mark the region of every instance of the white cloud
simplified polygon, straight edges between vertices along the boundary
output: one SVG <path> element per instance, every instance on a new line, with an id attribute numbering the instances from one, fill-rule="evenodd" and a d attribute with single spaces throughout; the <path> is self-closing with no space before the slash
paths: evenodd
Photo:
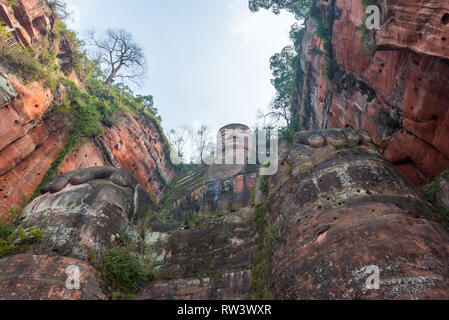
<path id="1" fill-rule="evenodd" d="M 227 28 L 228 32 L 235 40 L 235 47 L 240 49 L 234 56 L 223 63 L 223 74 L 227 75 L 226 87 L 234 89 L 232 91 L 240 105 L 243 101 L 247 107 L 236 106 L 242 117 L 246 119 L 255 118 L 258 109 L 266 111 L 274 95 L 275 91 L 270 82 L 272 76 L 269 66 L 269 60 L 272 55 L 278 52 L 291 43 L 289 36 L 290 26 L 297 21 L 292 14 L 286 12 L 276 15 L 270 11 L 264 9 L 254 13 L 248 9 L 248 0 L 230 0 L 228 4 L 229 18 Z M 240 80 L 238 85 L 231 87 L 236 78 Z"/>
<path id="2" fill-rule="evenodd" d="M 77 31 L 79 31 L 81 26 L 80 23 L 81 16 L 80 14 L 80 10 L 78 6 L 71 4 L 67 4 L 67 10 L 69 14 L 69 16 L 66 21 L 68 28 Z"/>
<path id="3" fill-rule="evenodd" d="M 266 10 L 261 10 L 255 13 L 250 12 L 248 8 L 248 0 L 231 0 L 228 4 L 229 9 L 231 12 L 231 17 L 229 25 L 229 30 L 233 35 L 240 36 L 247 44 L 266 47 L 277 48 L 285 46 L 289 41 L 288 33 L 292 24 L 297 22 L 291 13 L 283 12 L 279 15 L 276 15 L 270 11 Z"/>

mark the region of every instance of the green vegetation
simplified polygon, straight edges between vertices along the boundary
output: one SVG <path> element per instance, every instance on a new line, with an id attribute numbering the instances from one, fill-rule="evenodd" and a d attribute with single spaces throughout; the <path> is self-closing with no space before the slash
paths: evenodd
<path id="1" fill-rule="evenodd" d="M 228 211 L 232 213 L 237 211 L 237 210 L 232 202 L 229 202 L 228 205 Z"/>
<path id="2" fill-rule="evenodd" d="M 169 222 L 168 215 L 165 213 L 161 211 L 150 209 L 148 209 L 144 217 L 138 221 L 137 227 L 137 231 L 143 236 L 141 237 L 145 237 L 145 232 L 151 229 L 151 226 L 156 222 L 160 222 L 167 223 Z"/>
<path id="3" fill-rule="evenodd" d="M 427 185 L 421 188 L 421 191 L 423 194 L 429 201 L 430 202 L 434 203 L 436 200 L 436 192 L 437 192 L 440 185 L 439 181 L 441 177 L 446 179 L 449 180 L 449 169 L 447 169 L 441 173 L 439 177 L 437 177 L 434 181 Z"/>
<path id="4" fill-rule="evenodd" d="M 19 0 L 8 0 L 8 3 L 10 7 L 13 7 L 17 5 Z"/>
<path id="5" fill-rule="evenodd" d="M 254 211 L 255 215 L 256 228 L 258 233 L 258 247 L 255 253 L 252 269 L 252 273 L 250 283 L 250 292 L 253 298 L 257 300 L 266 300 L 270 299 L 270 293 L 271 271 L 270 263 L 273 246 L 279 242 L 279 227 L 269 224 L 267 203 L 263 203 L 258 205 L 257 205 Z"/>
<path id="6" fill-rule="evenodd" d="M 112 299 L 123 298 L 127 299 L 132 298 L 132 295 L 139 291 L 142 285 L 154 278 L 153 269 L 145 267 L 143 259 L 133 252 L 129 246 L 110 250 L 104 253 L 105 254 L 101 268 L 102 277 L 108 285 L 110 290 L 113 291 Z"/>
<path id="7" fill-rule="evenodd" d="M 4 257 L 4 256 L 16 254 L 30 250 L 33 245 L 37 245 L 41 243 L 43 238 L 42 233 L 39 228 L 32 227 L 24 229 L 19 218 L 22 210 L 10 210 L 8 214 L 8 220 L 5 224 L 0 224 L 0 258 Z"/>
<path id="8" fill-rule="evenodd" d="M 262 176 L 262 175 L 258 177 L 257 185 L 259 189 L 263 195 L 267 195 L 268 194 L 268 190 L 269 176 Z M 266 164 L 265 163 L 264 167 L 267 168 L 270 166 L 270 163 Z"/>
<path id="9" fill-rule="evenodd" d="M 365 12 L 367 7 L 370 5 L 376 5 L 380 6 L 380 4 L 379 0 L 361 0 L 361 1 L 363 7 L 363 11 Z"/>
<path id="10" fill-rule="evenodd" d="M 425 186 L 420 189 L 421 192 L 432 205 L 435 210 L 437 211 L 438 217 L 442 220 L 447 223 L 449 222 L 449 209 L 444 206 L 437 200 L 436 195 L 440 187 L 440 183 L 441 177 L 449 181 L 449 168 L 440 174 L 434 181 Z"/>
<path id="11" fill-rule="evenodd" d="M 333 61 L 332 44 L 332 27 L 333 23 L 334 7 L 333 2 L 331 5 L 324 8 L 320 8 L 314 7 L 311 11 L 311 16 L 317 23 L 315 34 L 322 40 L 322 46 L 323 58 L 321 62 L 321 69 L 324 75 L 329 78 L 332 74 Z"/>
<path id="12" fill-rule="evenodd" d="M 370 31 L 369 31 L 364 23 L 362 23 L 362 24 L 358 26 L 358 31 L 359 29 L 360 36 L 365 48 L 365 55 L 369 57 L 371 57 L 373 54 L 375 50 L 375 47 L 373 43 L 369 39 L 370 35 Z"/>
<path id="13" fill-rule="evenodd" d="M 193 211 L 188 211 L 183 213 L 182 220 L 182 227 L 185 228 L 192 228 L 200 226 L 203 224 L 204 220 L 205 220 L 210 216 L 206 213 L 196 213 Z"/>
<path id="14" fill-rule="evenodd" d="M 4 25 L 0 25 L 0 55 L 2 60 L 6 61 L 8 65 L 16 71 L 16 73 L 24 79 L 25 83 L 36 81 L 43 83 L 44 86 L 51 89 L 56 90 L 58 79 L 59 68 L 54 64 L 45 64 L 41 61 L 45 61 L 45 56 L 41 60 L 35 58 L 35 54 L 31 48 L 23 48 L 18 44 L 14 44 L 7 40 L 11 37 L 11 34 L 7 33 Z M 49 54 L 45 51 L 44 55 L 48 58 Z"/>
<path id="15" fill-rule="evenodd" d="M 291 124 L 290 126 L 284 127 L 279 129 L 278 134 L 279 138 L 284 138 L 288 140 L 289 142 L 293 142 L 294 140 L 295 133 L 296 133 Z"/>
<path id="16" fill-rule="evenodd" d="M 102 81 L 103 76 L 94 62 L 89 60 L 82 50 L 84 43 L 77 38 L 75 33 L 67 29 L 63 22 L 57 20 L 50 41 L 40 53 L 36 54 L 29 48 L 22 48 L 19 44 L 13 45 L 7 40 L 11 35 L 7 33 L 4 26 L 0 26 L 0 54 L 25 82 L 39 81 L 56 93 L 64 93 L 62 99 L 56 100 L 45 116 L 44 120 L 57 115 L 65 121 L 70 131 L 70 136 L 64 148 L 50 167 L 30 200 L 40 195 L 39 191 L 43 184 L 56 175 L 60 166 L 69 152 L 78 144 L 87 138 L 103 133 L 102 125 L 112 126 L 116 123 L 119 112 L 127 112 L 139 117 L 144 117 L 150 119 L 160 133 L 168 154 L 171 149 L 160 124 L 161 119 L 157 114 L 157 110 L 154 106 L 152 96 L 146 96 L 134 95 L 130 88 L 120 83 L 109 87 Z M 64 63 L 62 71 L 56 62 L 56 53 L 62 41 L 69 52 L 69 58 Z M 86 89 L 82 91 L 75 82 L 61 76 L 61 71 L 69 75 L 73 70 Z"/>
<path id="17" fill-rule="evenodd" d="M 170 188 L 165 197 L 164 201 L 162 205 L 162 209 L 167 209 L 174 203 L 184 197 L 184 195 L 180 194 L 176 194 L 177 187 L 177 183 L 184 178 L 202 166 L 203 165 L 197 164 L 181 164 L 177 166 L 178 171 L 177 175 L 171 184 Z"/>

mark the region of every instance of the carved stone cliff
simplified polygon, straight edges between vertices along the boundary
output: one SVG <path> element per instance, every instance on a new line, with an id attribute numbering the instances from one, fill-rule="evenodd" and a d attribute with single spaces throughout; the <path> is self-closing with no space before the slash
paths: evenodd
<path id="1" fill-rule="evenodd" d="M 55 95 L 64 95 L 60 90 L 56 92 L 46 88 L 39 82 L 25 83 L 6 59 L 1 56 L 0 63 L 0 147 L 0 216 L 4 216 L 11 208 L 19 208 L 22 203 L 31 196 L 52 164 L 64 148 L 70 136 L 70 127 L 58 116 L 47 116 L 56 99 Z M 73 170 L 98 166 L 110 166 L 127 169 L 135 174 L 141 185 L 157 204 L 161 202 L 176 174 L 176 169 L 170 162 L 168 146 L 161 128 L 154 120 L 144 116 L 121 112 L 117 117 L 116 125 L 103 125 L 104 135 L 90 138 L 70 151 L 57 171 L 62 174 Z M 25 46 L 30 46 L 37 52 L 44 50 L 54 31 L 55 18 L 46 1 L 40 0 L 18 1 L 14 7 L 10 6 L 7 0 L 1 0 L 0 5 L 0 20 L 5 22 L 6 28 L 13 36 L 15 40 Z M 65 67 L 64 56 L 68 54 L 61 41 L 59 49 L 58 62 L 63 75 L 80 83 L 74 71 L 64 75 Z"/>
<path id="2" fill-rule="evenodd" d="M 306 131 L 296 134 L 295 143 L 282 147 L 279 172 L 270 177 L 259 177 L 258 191 L 254 190 L 255 184 L 238 184 L 248 173 L 244 170 L 230 177 L 206 179 L 208 168 L 200 168 L 178 180 L 172 188 L 173 199 L 168 198 L 161 209 L 164 214 L 144 224 L 151 200 L 130 172 L 110 167 L 84 169 L 59 176 L 49 181 L 42 189 L 43 195 L 32 202 L 22 213 L 24 227 L 39 226 L 45 240 L 27 252 L 0 259 L 0 299 L 103 299 L 111 295 L 98 271 L 104 251 L 121 245 L 113 235 L 120 234 L 127 239 L 143 244 L 152 250 L 151 256 L 157 263 L 156 279 L 142 286 L 135 299 L 243 299 L 257 296 L 253 283 L 261 283 L 267 288 L 268 298 L 279 299 L 449 299 L 449 275 L 446 267 L 449 261 L 449 234 L 447 225 L 441 223 L 438 216 L 412 183 L 378 153 L 369 134 L 364 131 L 348 129 Z M 68 290 L 65 283 L 68 275 L 63 271 L 71 265 L 78 265 L 83 275 L 80 290 Z M 373 290 L 366 287 L 366 269 L 373 266 L 379 269 L 380 289 Z M 259 267 L 268 267 L 269 272 L 260 279 Z M 260 208 L 264 208 L 268 221 L 260 220 Z M 267 265 L 260 266 L 260 249 L 266 261 Z M 241 197 L 259 191 L 262 197 Z M 269 249 L 264 249 L 267 241 L 272 241 Z M 271 230 L 267 239 L 266 230 Z"/>
<path id="3" fill-rule="evenodd" d="M 293 96 L 298 113 L 299 125 L 301 129 L 346 127 L 361 128 L 369 131 L 385 157 L 396 166 L 415 184 L 422 185 L 427 183 L 449 166 L 449 142 L 446 138 L 449 128 L 449 45 L 449 2 L 441 0 L 420 1 L 416 0 L 401 2 L 391 0 L 373 1 L 381 10 L 381 30 L 368 31 L 364 26 L 366 18 L 361 0 L 333 0 L 329 1 L 316 1 L 320 11 L 318 18 L 308 18 L 301 44 L 302 59 L 300 71 L 302 75 Z M 329 39 L 320 39 L 316 34 L 318 21 L 329 24 Z M 324 53 L 326 44 L 330 43 L 329 52 Z"/>

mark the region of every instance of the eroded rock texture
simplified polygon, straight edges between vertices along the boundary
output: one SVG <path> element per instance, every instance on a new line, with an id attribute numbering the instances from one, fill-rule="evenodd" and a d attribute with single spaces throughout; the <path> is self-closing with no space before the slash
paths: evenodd
<path id="1" fill-rule="evenodd" d="M 431 210 L 415 187 L 388 162 L 377 153 L 365 131 L 343 130 L 300 132 L 297 136 L 298 145 L 281 155 L 281 171 L 269 180 L 269 208 L 271 223 L 279 227 L 281 241 L 275 248 L 271 259 L 272 275 L 272 297 L 276 299 L 449 299 L 449 272 L 446 265 L 449 260 L 449 234 L 447 228 L 432 220 Z M 371 265 L 380 268 L 380 290 L 368 290 L 365 282 L 372 273 L 364 273 Z"/>
<path id="2" fill-rule="evenodd" d="M 375 142 L 382 142 L 381 149 L 387 159 L 393 163 L 410 180 L 418 186 L 427 183 L 449 166 L 449 145 L 446 136 L 449 131 L 448 103 L 449 99 L 449 48 L 447 44 L 449 31 L 449 5 L 447 1 L 439 0 L 423 1 L 417 0 L 402 2 L 386 0 L 370 2 L 380 5 L 382 18 L 380 31 L 362 33 L 366 17 L 361 0 L 337 0 L 333 1 L 317 1 L 321 14 L 320 19 L 328 22 L 331 27 L 331 51 L 328 57 L 323 54 L 316 54 L 317 50 L 323 50 L 324 41 L 315 34 L 317 23 L 312 17 L 306 21 L 306 30 L 301 42 L 302 60 L 299 81 L 293 96 L 294 104 L 298 107 L 299 129 L 347 127 L 361 128 L 370 132 Z"/>
<path id="3" fill-rule="evenodd" d="M 173 212 L 176 220 L 181 221 L 183 216 L 189 212 L 210 212 L 214 211 L 225 212 L 232 210 L 236 210 L 248 206 L 253 198 L 257 182 L 257 178 L 259 167 L 256 165 L 238 166 L 230 165 L 212 165 L 214 166 L 200 168 L 180 179 L 172 186 L 165 199 L 164 206 Z"/>
<path id="4" fill-rule="evenodd" d="M 90 265 L 84 261 L 67 257 L 40 255 L 22 254 L 0 260 L 0 300 L 101 300 L 106 298 L 101 288 L 101 282 L 97 277 L 97 271 Z M 70 266 L 77 266 L 82 276 L 80 280 L 80 290 L 67 289 L 66 282 L 69 274 L 66 272 Z"/>
<path id="5" fill-rule="evenodd" d="M 138 183 L 137 178 L 127 170 L 110 167 L 96 167 L 71 172 L 52 179 L 42 187 L 43 196 L 37 198 L 25 208 L 22 214 L 23 228 L 34 227 L 41 231 L 44 239 L 43 243 L 33 248 L 31 253 L 21 254 L 0 260 L 0 299 L 105 299 L 104 285 L 93 263 L 101 261 L 105 251 L 117 247 L 115 238 L 119 236 L 125 241 L 141 242 L 141 234 L 136 230 L 139 221 L 153 205 L 151 199 Z M 66 286 L 70 266 L 78 266 L 81 277 L 80 288 L 74 290 Z"/>
<path id="6" fill-rule="evenodd" d="M 53 98 L 48 90 L 43 89 L 41 85 L 36 84 L 26 87 L 12 78 L 7 79 L 0 77 L 3 95 L 2 99 L 3 103 L 0 107 L 0 134 L 1 138 L 0 147 L 0 216 L 13 207 L 18 207 L 25 197 L 29 197 L 39 184 L 48 169 L 65 145 L 68 136 L 61 119 L 51 119 L 47 121 L 42 120 L 44 113 L 48 109 Z"/>
<path id="7" fill-rule="evenodd" d="M 0 56 L 0 142 L 0 217 L 6 218 L 8 210 L 21 207 L 21 204 L 31 196 L 52 164 L 64 148 L 70 135 L 70 125 L 59 116 L 45 114 L 65 95 L 65 89 L 61 86 L 54 92 L 44 87 L 42 83 L 27 83 L 18 77 L 19 73 L 4 56 Z M 123 112 L 117 115 L 115 125 L 108 123 L 103 125 L 104 135 L 92 138 L 77 146 L 67 155 L 59 169 L 60 174 L 79 169 L 100 166 L 110 166 L 127 169 L 135 174 L 140 184 L 152 198 L 155 203 L 161 202 L 176 174 L 176 168 L 171 164 L 167 142 L 161 127 L 153 119 Z M 21 0 L 12 2 L 7 0 L 0 0 L 0 22 L 4 22 L 6 30 L 13 35 L 13 40 L 25 46 L 30 46 L 36 54 L 54 50 L 53 46 L 58 46 L 57 60 L 62 76 L 72 79 L 83 89 L 83 83 L 78 78 L 71 65 L 73 52 L 67 52 L 69 46 L 64 43 L 64 38 L 55 37 L 55 17 L 46 0 Z"/>
<path id="8" fill-rule="evenodd" d="M 0 0 L 0 18 L 5 24 L 6 30 L 14 36 L 15 40 L 25 46 L 29 46 L 42 40 L 51 30 L 53 28 L 54 20 L 52 13 L 46 1 L 42 0 L 22 0 L 16 1 L 14 7 L 11 7 L 9 0 Z"/>
<path id="9" fill-rule="evenodd" d="M 105 299 L 109 294 L 95 267 L 106 250 L 117 246 L 116 235 L 141 243 L 151 250 L 147 255 L 155 266 L 156 279 L 142 287 L 135 299 L 246 299 L 252 297 L 251 283 L 256 251 L 261 244 L 254 213 L 254 202 L 267 202 L 270 230 L 278 230 L 279 241 L 273 244 L 270 259 L 271 278 L 257 280 L 269 285 L 272 299 L 449 299 L 448 265 L 449 259 L 449 234 L 447 226 L 443 226 L 414 185 L 378 153 L 368 132 L 361 129 L 299 131 L 291 145 L 283 144 L 278 173 L 258 185 L 263 197 L 244 200 L 243 194 L 251 194 L 254 184 L 235 183 L 258 173 L 249 165 L 234 176 L 214 180 L 209 174 L 218 171 L 221 166 L 201 167 L 180 179 L 172 186 L 172 193 L 178 200 L 170 200 L 160 208 L 153 207 L 151 200 L 131 172 L 113 167 L 97 167 L 66 173 L 50 180 L 42 189 L 43 195 L 26 207 L 22 215 L 24 227 L 39 227 L 47 240 L 30 251 L 0 260 L 0 299 Z M 77 265 L 83 275 L 80 290 L 73 291 L 66 288 L 67 267 Z M 364 274 L 373 266 L 380 271 L 380 288 L 375 290 L 365 287 L 370 273 Z M 442 182 L 438 198 L 443 202 L 447 191 Z M 148 214 L 161 210 L 152 220 L 147 220 Z M 223 172 L 234 172 L 228 167 L 223 166 Z"/>
<path id="10" fill-rule="evenodd" d="M 136 299 L 181 299 L 185 300 L 196 299 L 249 299 L 249 286 L 251 274 L 252 261 L 256 246 L 256 232 L 251 210 L 247 209 L 234 213 L 230 213 L 221 217 L 208 219 L 202 225 L 192 229 L 176 230 L 169 232 L 157 232 L 163 230 L 160 225 L 152 227 L 152 231 L 147 234 L 146 241 L 154 246 L 161 260 L 159 280 L 146 287 Z"/>
<path id="11" fill-rule="evenodd" d="M 64 120 L 54 116 L 44 120 L 44 115 L 54 100 L 50 92 L 37 83 L 26 86 L 12 76 L 8 78 L 0 76 L 0 135 L 2 139 L 0 143 L 0 215 L 4 215 L 11 208 L 20 206 L 21 202 L 31 196 L 47 171 L 64 147 L 69 137 L 68 127 L 64 124 Z M 125 113 L 118 117 L 118 124 L 110 128 L 104 125 L 105 134 L 91 139 L 70 152 L 61 165 L 58 173 L 62 174 L 74 170 L 98 166 L 112 166 L 129 170 L 135 174 L 140 184 L 156 203 L 161 202 L 176 174 L 176 169 L 170 161 L 167 143 L 160 128 L 151 120 L 144 117 L 134 117 Z"/>
<path id="12" fill-rule="evenodd" d="M 257 166 L 233 165 L 215 165 L 208 167 L 201 167 L 176 181 L 167 195 L 162 209 L 171 219 L 169 223 L 157 222 L 153 223 L 146 235 L 146 243 L 155 248 L 157 259 L 161 263 L 158 280 L 144 288 L 138 299 L 238 299 L 250 298 L 249 290 L 253 257 L 257 246 L 256 241 L 257 234 L 251 202 L 253 201 L 257 178 Z M 197 221 L 199 225 L 185 226 L 186 221 L 200 219 L 205 215 L 207 219 Z"/>

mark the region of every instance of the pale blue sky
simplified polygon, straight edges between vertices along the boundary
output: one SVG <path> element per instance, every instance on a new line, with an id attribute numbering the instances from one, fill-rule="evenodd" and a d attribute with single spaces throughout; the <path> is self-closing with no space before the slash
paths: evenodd
<path id="1" fill-rule="evenodd" d="M 295 20 L 290 14 L 284 13 L 278 16 L 264 10 L 257 13 L 250 13 L 246 0 L 102 0 L 68 0 L 67 2 L 74 13 L 69 25 L 78 31 L 82 38 L 86 31 L 95 28 L 98 32 L 108 28 L 124 28 L 132 33 L 137 41 L 144 49 L 149 65 L 148 78 L 143 87 L 134 91 L 141 94 L 150 94 L 154 96 L 155 104 L 163 120 L 162 124 L 166 130 L 182 125 L 190 125 L 195 121 L 200 121 L 216 129 L 229 123 L 238 122 L 252 126 L 256 121 L 257 110 L 266 108 L 274 95 L 274 90 L 270 84 L 271 74 L 269 67 L 269 58 L 289 43 L 288 32 Z"/>

